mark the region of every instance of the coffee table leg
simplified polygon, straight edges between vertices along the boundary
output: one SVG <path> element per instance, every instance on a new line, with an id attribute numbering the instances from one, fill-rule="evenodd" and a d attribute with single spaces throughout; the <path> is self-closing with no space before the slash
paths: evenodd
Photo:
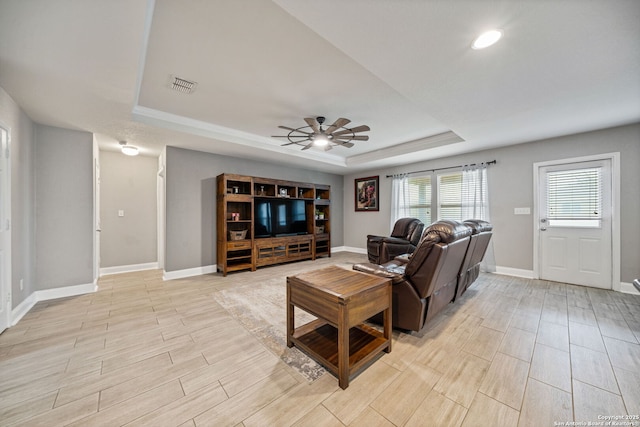
<path id="1" fill-rule="evenodd" d="M 291 339 L 295 329 L 294 320 L 294 308 L 291 302 L 291 297 L 290 286 L 287 282 L 286 308 L 287 306 L 287 347 L 293 347 L 293 343 Z"/>
<path id="2" fill-rule="evenodd" d="M 389 308 L 383 311 L 384 336 L 388 343 L 388 347 L 383 350 L 388 353 L 391 352 L 392 342 L 392 329 L 391 308 Z"/>
<path id="3" fill-rule="evenodd" d="M 388 341 L 388 347 L 384 351 L 388 353 L 392 351 L 392 303 L 392 287 L 390 282 L 388 288 L 388 302 L 389 304 L 387 309 L 383 311 L 383 316 L 384 336 Z"/>
<path id="4" fill-rule="evenodd" d="M 349 386 L 349 329 L 347 321 L 347 311 L 345 305 L 340 305 L 339 308 L 338 331 L 338 375 L 340 388 L 345 389 Z"/>

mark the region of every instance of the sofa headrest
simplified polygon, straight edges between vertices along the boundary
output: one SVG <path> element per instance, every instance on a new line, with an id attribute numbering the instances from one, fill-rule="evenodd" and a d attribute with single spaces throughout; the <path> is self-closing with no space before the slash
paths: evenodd
<path id="1" fill-rule="evenodd" d="M 423 265 L 435 246 L 440 245 L 448 245 L 460 240 L 468 239 L 472 232 L 471 228 L 461 222 L 452 220 L 441 220 L 432 224 L 425 230 L 421 242 L 411 256 L 409 261 L 405 268 L 405 275 L 413 280 L 415 275 L 426 274 Z"/>
<path id="2" fill-rule="evenodd" d="M 472 229 L 461 222 L 452 220 L 440 220 L 430 225 L 424 233 L 424 239 L 428 239 L 436 242 L 447 243 L 447 244 L 460 239 L 472 235 Z"/>
<path id="3" fill-rule="evenodd" d="M 420 228 L 419 232 L 421 233 L 423 227 L 423 223 L 419 219 L 415 218 L 402 218 L 397 220 L 392 231 L 391 236 L 392 237 L 402 238 L 406 240 L 411 240 L 412 237 L 417 228 Z"/>
<path id="4" fill-rule="evenodd" d="M 470 219 L 463 222 L 463 223 L 468 226 L 472 228 L 472 234 L 478 234 L 484 232 L 492 231 L 492 226 L 489 222 L 482 220 L 474 219 Z"/>

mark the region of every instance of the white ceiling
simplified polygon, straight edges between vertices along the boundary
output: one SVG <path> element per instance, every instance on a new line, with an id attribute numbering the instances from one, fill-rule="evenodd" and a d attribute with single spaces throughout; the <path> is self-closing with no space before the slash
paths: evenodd
<path id="1" fill-rule="evenodd" d="M 640 3 L 636 0 L 509 0 L 315 0 L 155 0 L 0 0 L 0 84 L 35 122 L 94 132 L 102 149 L 117 149 L 119 139 L 140 147 L 143 154 L 157 155 L 165 145 L 251 158 L 343 174 L 365 169 L 390 166 L 640 121 Z M 299 146 L 280 147 L 283 141 L 269 136 L 286 134 L 277 126 L 304 127 L 303 118 L 323 115 L 329 124 L 341 116 L 351 119 L 353 125 L 370 125 L 369 142 L 356 142 L 356 147 L 301 151 Z M 489 28 L 501 28 L 505 35 L 498 44 L 480 52 L 469 48 L 474 37 Z M 172 75 L 198 82 L 195 92 L 188 95 L 173 91 L 167 86 Z"/>

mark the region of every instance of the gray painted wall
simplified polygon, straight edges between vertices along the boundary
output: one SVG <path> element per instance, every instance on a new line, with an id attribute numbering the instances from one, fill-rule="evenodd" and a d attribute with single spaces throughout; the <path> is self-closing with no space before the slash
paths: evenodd
<path id="1" fill-rule="evenodd" d="M 166 244 L 165 267 L 166 272 L 216 265 L 216 231 L 215 227 L 216 209 L 216 196 L 215 177 L 222 173 L 232 173 L 296 181 L 331 185 L 332 217 L 332 246 L 343 246 L 343 240 L 343 180 L 343 176 L 292 167 L 288 167 L 172 147 L 166 147 Z"/>
<path id="2" fill-rule="evenodd" d="M 533 207 L 533 163 L 610 152 L 621 152 L 621 231 L 621 280 L 627 283 L 640 276 L 640 240 L 636 238 L 640 231 L 640 175 L 636 172 L 640 158 L 640 124 L 621 127 L 484 151 L 392 168 L 374 170 L 342 176 L 169 147 L 166 151 L 166 272 L 215 264 L 215 176 L 226 172 L 332 185 L 332 245 L 365 248 L 367 234 L 384 234 L 389 232 L 389 207 L 391 180 L 384 178 L 386 174 L 497 159 L 498 163 L 489 169 L 492 216 L 496 230 L 494 241 L 497 266 L 533 270 L 533 216 L 513 216 L 514 207 Z M 92 215 L 92 138 L 90 134 L 34 124 L 4 90 L 0 89 L 0 121 L 12 130 L 12 290 L 14 308 L 36 290 L 90 283 L 92 279 L 93 234 Z M 354 212 L 353 179 L 380 174 L 380 212 Z M 21 277 L 24 281 L 24 291 L 18 291 Z M 155 195 L 155 188 L 148 193 Z"/>
<path id="3" fill-rule="evenodd" d="M 629 282 L 640 276 L 640 239 L 636 238 L 640 233 L 640 179 L 638 164 L 640 160 L 640 123 L 620 127 L 517 145 L 380 170 L 374 170 L 345 176 L 345 247 L 366 248 L 366 234 L 388 234 L 390 230 L 390 218 L 391 180 L 384 177 L 389 174 L 496 160 L 497 164 L 488 169 L 491 217 L 494 225 L 494 247 L 497 266 L 533 271 L 533 215 L 513 215 L 514 207 L 533 207 L 533 163 L 612 152 L 621 152 L 621 281 Z M 354 212 L 353 188 L 355 178 L 380 174 L 380 212 Z"/>
<path id="4" fill-rule="evenodd" d="M 118 152 L 100 151 L 101 190 L 100 197 L 101 241 L 100 248 L 101 268 L 157 262 L 157 199 L 156 194 L 158 161 L 156 157 L 141 156 L 131 157 Z M 124 211 L 124 217 L 117 216 L 119 209 Z"/>
<path id="5" fill-rule="evenodd" d="M 89 284 L 93 282 L 93 139 L 92 133 L 57 128 L 48 126 L 36 125 L 35 173 L 36 197 L 35 215 L 36 233 L 36 281 L 38 290 L 42 290 L 66 286 Z"/>
<path id="6" fill-rule="evenodd" d="M 4 90 L 0 87 L 0 123 L 5 127 L 9 128 L 11 135 L 11 199 L 12 207 L 11 211 L 12 229 L 12 278 L 11 282 L 12 300 L 12 306 L 15 307 L 23 301 L 36 290 L 34 277 L 35 273 L 34 208 L 35 189 L 33 173 L 34 145 L 34 124 L 31 120 L 9 96 Z M 22 292 L 19 286 L 21 278 L 24 282 Z"/>

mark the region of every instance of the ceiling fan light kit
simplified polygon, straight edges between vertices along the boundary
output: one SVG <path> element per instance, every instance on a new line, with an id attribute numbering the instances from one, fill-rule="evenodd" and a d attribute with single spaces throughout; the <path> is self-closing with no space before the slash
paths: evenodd
<path id="1" fill-rule="evenodd" d="M 325 135 L 321 134 L 317 135 L 315 135 L 313 139 L 313 142 L 315 146 L 326 146 L 329 142 L 329 137 Z"/>
<path id="2" fill-rule="evenodd" d="M 366 135 L 356 135 L 357 133 L 369 131 L 369 126 L 363 125 L 351 128 L 346 127 L 351 121 L 345 118 L 339 118 L 331 125 L 325 129 L 322 127 L 325 121 L 325 117 L 320 116 L 315 118 L 305 118 L 306 126 L 295 128 L 284 126 L 279 126 L 279 128 L 290 131 L 287 135 L 282 135 L 272 136 L 275 138 L 286 138 L 290 141 L 281 146 L 294 145 L 301 145 L 303 151 L 314 146 L 319 147 L 323 147 L 325 151 L 332 149 L 335 146 L 340 146 L 348 148 L 355 146 L 352 141 L 368 141 L 369 137 Z"/>

